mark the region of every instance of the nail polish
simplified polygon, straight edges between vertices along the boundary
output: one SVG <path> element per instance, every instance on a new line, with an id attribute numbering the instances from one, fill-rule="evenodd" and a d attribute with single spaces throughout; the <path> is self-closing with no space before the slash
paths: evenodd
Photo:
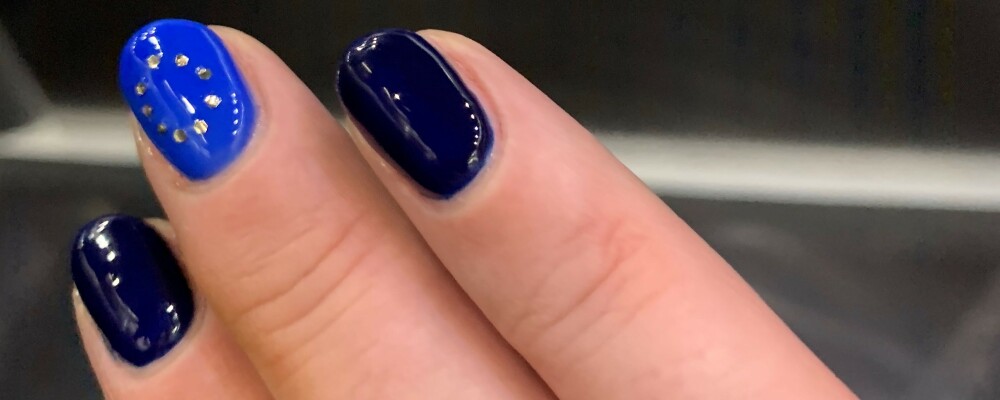
<path id="1" fill-rule="evenodd" d="M 407 30 L 384 30 L 360 38 L 347 49 L 338 70 L 337 89 L 343 105 L 362 132 L 376 143 L 377 147 L 433 197 L 448 198 L 456 194 L 472 181 L 487 162 L 493 141 L 493 132 L 481 105 L 442 56 L 422 37 Z"/>
<path id="2" fill-rule="evenodd" d="M 121 215 L 100 217 L 83 227 L 76 238 L 71 254 L 71 274 L 80 298 L 110 347 L 120 358 L 136 366 L 144 366 L 167 354 L 182 338 L 190 325 L 194 311 L 192 293 L 178 264 L 169 247 L 156 231 L 137 218 Z"/>
<path id="3" fill-rule="evenodd" d="M 217 174 L 237 158 L 251 138 L 255 120 L 255 103 L 242 76 L 219 37 L 203 24 L 185 20 L 160 20 L 141 28 L 127 42 L 121 54 L 119 72 L 119 85 L 125 99 L 146 135 L 172 165 L 182 174 L 192 180 L 205 180 Z"/>

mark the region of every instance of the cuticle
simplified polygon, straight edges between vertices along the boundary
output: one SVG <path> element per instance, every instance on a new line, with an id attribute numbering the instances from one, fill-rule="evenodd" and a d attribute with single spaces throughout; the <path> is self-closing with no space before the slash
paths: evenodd
<path id="1" fill-rule="evenodd" d="M 138 366 L 126 360 L 111 347 L 109 342 L 101 331 L 101 337 L 109 351 L 117 361 L 129 367 L 130 373 L 137 377 L 152 376 L 158 373 L 165 365 L 169 364 L 171 359 L 178 357 L 184 352 L 184 348 L 190 345 L 190 338 L 198 333 L 205 325 L 206 313 L 207 307 L 201 296 L 193 295 L 192 301 L 195 305 L 192 309 L 193 315 L 186 330 L 182 336 L 166 353 L 159 357 L 142 366 Z"/>
<path id="2" fill-rule="evenodd" d="M 189 193 L 195 194 L 209 192 L 217 186 L 222 185 L 231 179 L 248 159 L 252 158 L 260 146 L 261 136 L 267 137 L 269 119 L 267 113 L 262 111 L 266 108 L 266 97 L 258 96 L 259 81 L 254 73 L 243 73 L 245 61 L 242 57 L 231 51 L 224 41 L 219 38 L 225 50 L 235 62 L 238 77 L 245 82 L 251 99 L 254 112 L 254 121 L 249 130 L 250 138 L 246 145 L 241 149 L 237 157 L 220 171 L 206 179 L 196 180 L 189 178 L 175 168 L 175 186 Z"/>

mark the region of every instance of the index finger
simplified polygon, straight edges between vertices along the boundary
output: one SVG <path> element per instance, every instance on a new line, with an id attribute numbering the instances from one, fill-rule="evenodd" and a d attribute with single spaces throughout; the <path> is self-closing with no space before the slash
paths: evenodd
<path id="1" fill-rule="evenodd" d="M 466 38 L 442 32 L 385 31 L 368 36 L 349 49 L 339 74 L 338 91 L 358 130 L 362 152 L 447 268 L 509 342 L 524 356 L 561 398 L 853 398 L 852 394 L 801 342 L 724 261 L 584 129 L 520 75 L 487 50 Z"/>

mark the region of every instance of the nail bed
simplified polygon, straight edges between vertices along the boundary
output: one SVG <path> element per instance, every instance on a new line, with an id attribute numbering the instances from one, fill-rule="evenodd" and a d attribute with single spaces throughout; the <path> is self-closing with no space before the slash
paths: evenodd
<path id="1" fill-rule="evenodd" d="M 76 238 L 71 254 L 71 275 L 81 300 L 104 337 L 111 350 L 122 359 L 135 366 L 144 366 L 164 356 L 180 342 L 190 326 L 194 312 L 192 293 L 176 259 L 166 243 L 157 232 L 140 219 L 122 215 L 112 215 L 96 219 L 82 228 Z"/>
<path id="2" fill-rule="evenodd" d="M 352 118 L 367 137 L 414 181 L 435 197 L 448 198 L 458 193 L 474 179 L 486 164 L 493 142 L 493 131 L 480 103 L 454 70 L 432 45 L 415 33 L 406 30 L 392 29 L 377 32 L 360 38 L 346 50 L 338 71 L 337 88 L 342 102 Z"/>
<path id="3" fill-rule="evenodd" d="M 119 68 L 119 85 L 125 99 L 146 135 L 162 154 L 181 174 L 192 180 L 209 179 L 224 169 L 237 158 L 251 138 L 256 115 L 254 99 L 232 58 L 219 37 L 205 25 L 193 21 L 167 19 L 154 22 L 138 30 L 127 42 L 121 54 Z"/>

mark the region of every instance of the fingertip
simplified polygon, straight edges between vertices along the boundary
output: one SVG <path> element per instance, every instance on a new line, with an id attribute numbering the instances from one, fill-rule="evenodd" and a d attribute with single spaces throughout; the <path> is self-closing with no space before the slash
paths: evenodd
<path id="1" fill-rule="evenodd" d="M 239 29 L 221 25 L 208 25 L 208 28 L 220 37 L 230 51 L 234 53 L 234 58 L 236 58 L 241 66 L 247 65 L 257 59 L 262 55 L 266 55 L 270 57 L 278 58 L 272 50 L 253 36 Z M 252 73 L 248 71 L 253 68 L 247 68 L 243 68 L 248 79 Z"/>
<path id="2" fill-rule="evenodd" d="M 226 169 L 238 158 L 252 137 L 256 122 L 257 107 L 255 99 L 231 53 L 218 35 L 206 26 L 192 21 L 172 19 L 153 21 L 136 31 L 128 40 L 122 50 L 119 63 L 119 85 L 122 95 L 148 139 L 181 174 L 193 181 L 208 180 Z"/>
<path id="3" fill-rule="evenodd" d="M 480 43 L 466 36 L 459 33 L 436 29 L 423 29 L 416 32 L 417 34 L 434 43 L 448 46 L 461 47 L 478 51 L 492 52 Z"/>
<path id="4" fill-rule="evenodd" d="M 107 340 L 108 347 L 123 360 L 138 367 L 145 366 L 167 355 L 186 337 L 195 312 L 193 295 L 179 264 L 170 247 L 160 234 L 140 219 L 124 215 L 108 215 L 96 219 L 85 225 L 78 234 L 71 251 L 71 275 L 80 298 L 92 318 Z"/>
<path id="5" fill-rule="evenodd" d="M 161 218 L 145 218 L 144 222 L 158 232 L 169 245 L 172 245 L 176 238 L 176 233 L 169 221 Z"/>
<path id="6" fill-rule="evenodd" d="M 176 398 L 232 398 L 265 399 L 270 397 L 242 352 L 205 307 L 197 307 L 198 317 L 191 316 L 195 311 L 190 293 L 183 283 L 183 274 L 172 270 L 175 263 L 164 259 L 173 231 L 168 222 L 157 218 L 142 220 L 120 214 L 97 218 L 82 229 L 74 242 L 72 264 L 74 283 L 70 297 L 81 342 L 103 392 L 109 398 L 171 399 Z"/>

